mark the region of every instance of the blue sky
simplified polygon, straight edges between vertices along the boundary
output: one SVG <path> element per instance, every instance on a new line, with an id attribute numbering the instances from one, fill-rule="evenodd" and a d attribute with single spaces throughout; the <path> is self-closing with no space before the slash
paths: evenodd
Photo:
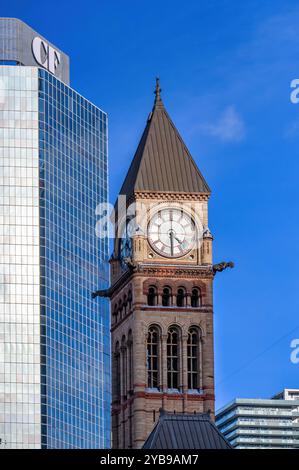
<path id="1" fill-rule="evenodd" d="M 299 102 L 296 106 L 290 102 L 290 81 L 299 77 L 299 6 L 297 1 L 256 0 L 238 1 L 215 0 L 165 1 L 133 1 L 91 0 L 79 1 L 53 0 L 49 2 L 1 0 L 1 16 L 12 16 L 22 19 L 71 56 L 71 86 L 109 113 L 110 194 L 113 201 L 117 194 L 152 106 L 155 75 L 160 75 L 164 103 L 212 190 L 210 205 L 210 228 L 214 235 L 214 261 L 234 260 L 236 267 L 217 275 L 215 282 L 215 347 L 217 408 L 235 397 L 268 397 L 286 387 L 299 387 L 299 365 L 290 362 L 290 341 L 299 337 L 298 246 Z"/>

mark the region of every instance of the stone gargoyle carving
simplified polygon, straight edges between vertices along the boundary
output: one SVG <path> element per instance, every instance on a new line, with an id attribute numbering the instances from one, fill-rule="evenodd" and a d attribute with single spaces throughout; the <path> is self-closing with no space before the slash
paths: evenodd
<path id="1" fill-rule="evenodd" d="M 127 257 L 123 258 L 124 265 L 125 264 L 126 264 L 128 268 L 132 270 L 137 267 L 137 264 L 133 261 L 131 257 Z"/>
<path id="2" fill-rule="evenodd" d="M 213 273 L 216 274 L 217 272 L 221 272 L 228 268 L 234 268 L 234 264 L 231 260 L 230 262 L 223 262 L 213 265 Z"/>
<path id="3" fill-rule="evenodd" d="M 91 296 L 93 299 L 97 297 L 108 297 L 109 299 L 110 295 L 110 289 L 104 289 L 102 290 L 98 290 L 94 292 L 91 293 Z"/>

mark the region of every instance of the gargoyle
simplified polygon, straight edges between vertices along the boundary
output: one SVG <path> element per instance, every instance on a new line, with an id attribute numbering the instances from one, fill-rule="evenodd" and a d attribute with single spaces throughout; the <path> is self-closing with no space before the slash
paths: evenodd
<path id="1" fill-rule="evenodd" d="M 127 265 L 130 270 L 134 270 L 132 269 L 136 268 L 137 264 L 133 261 L 131 257 L 125 257 L 124 259 L 123 257 L 123 262 Z"/>
<path id="2" fill-rule="evenodd" d="M 221 272 L 228 268 L 234 268 L 234 264 L 231 260 L 230 262 L 222 262 L 218 264 L 213 265 L 213 273 L 216 274 L 217 272 Z"/>
<path id="3" fill-rule="evenodd" d="M 98 290 L 94 292 L 92 292 L 91 296 L 93 299 L 97 297 L 110 297 L 110 289 L 104 289 L 102 290 Z"/>

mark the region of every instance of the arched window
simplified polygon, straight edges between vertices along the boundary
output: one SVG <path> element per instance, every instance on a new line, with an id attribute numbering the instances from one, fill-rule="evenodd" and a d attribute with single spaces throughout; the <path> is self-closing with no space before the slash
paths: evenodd
<path id="1" fill-rule="evenodd" d="M 123 309 L 124 311 L 123 316 L 126 316 L 127 312 L 127 297 L 125 294 L 123 302 Z"/>
<path id="2" fill-rule="evenodd" d="M 156 306 L 157 304 L 157 291 L 156 287 L 152 286 L 150 287 L 149 288 L 147 298 L 147 302 L 149 306 Z"/>
<path id="3" fill-rule="evenodd" d="M 179 389 L 179 333 L 177 327 L 170 327 L 168 331 L 167 342 L 167 384 L 168 388 L 173 389 Z"/>
<path id="4" fill-rule="evenodd" d="M 163 288 L 162 301 L 162 306 L 170 306 L 171 304 L 171 289 L 169 287 L 165 287 Z"/>
<path id="5" fill-rule="evenodd" d="M 190 328 L 188 333 L 187 348 L 187 360 L 188 382 L 188 389 L 191 390 L 200 389 L 199 372 L 199 333 L 197 328 L 193 327 Z"/>
<path id="6" fill-rule="evenodd" d="M 120 403 L 121 399 L 121 379 L 120 375 L 121 371 L 120 360 L 120 347 L 118 341 L 115 346 L 113 359 L 114 361 L 114 372 L 112 378 L 112 389 L 113 399 L 119 403 Z M 120 443 L 119 442 L 119 415 L 115 413 L 114 418 L 116 427 L 116 431 L 114 437 L 115 441 L 113 444 L 117 449 Z"/>
<path id="7" fill-rule="evenodd" d="M 120 351 L 119 344 L 117 341 L 115 348 L 114 358 L 115 364 L 114 386 L 115 396 L 117 400 L 120 400 L 121 392 L 121 385 L 120 372 L 121 374 L 120 367 Z"/>
<path id="8" fill-rule="evenodd" d="M 122 377 L 122 393 L 125 397 L 127 394 L 127 350 L 126 339 L 124 335 L 123 334 L 121 345 L 121 349 L 122 363 L 121 367 L 122 367 L 121 373 Z"/>
<path id="9" fill-rule="evenodd" d="M 129 393 L 132 394 L 133 388 L 133 339 L 132 332 L 133 331 L 129 330 L 128 337 L 127 346 L 128 344 L 128 376 L 129 382 L 128 386 L 129 390 Z"/>
<path id="10" fill-rule="evenodd" d="M 114 319 L 114 323 L 117 323 L 118 321 L 118 309 L 117 304 L 114 309 L 114 316 L 113 314 Z"/>
<path id="11" fill-rule="evenodd" d="M 128 311 L 131 311 L 132 307 L 132 294 L 131 290 L 129 290 L 128 295 Z"/>
<path id="12" fill-rule="evenodd" d="M 123 314 L 122 309 L 122 303 L 120 299 L 119 304 L 119 309 L 118 307 L 119 316 L 120 321 L 122 318 L 122 312 Z"/>
<path id="13" fill-rule="evenodd" d="M 191 300 L 191 307 L 195 307 L 194 308 L 200 307 L 200 290 L 198 288 L 194 288 L 192 289 Z"/>
<path id="14" fill-rule="evenodd" d="M 147 346 L 147 360 L 148 382 L 148 388 L 159 388 L 159 329 L 155 326 L 151 326 L 148 331 Z"/>
<path id="15" fill-rule="evenodd" d="M 186 297 L 185 290 L 184 288 L 179 288 L 177 292 L 177 306 L 180 307 L 184 307 L 185 305 L 185 301 Z"/>

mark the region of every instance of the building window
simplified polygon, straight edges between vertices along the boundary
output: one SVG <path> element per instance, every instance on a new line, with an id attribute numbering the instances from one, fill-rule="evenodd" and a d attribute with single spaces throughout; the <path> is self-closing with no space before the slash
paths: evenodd
<path id="1" fill-rule="evenodd" d="M 147 302 L 149 306 L 156 306 L 157 304 L 157 291 L 156 287 L 150 286 L 152 287 L 149 287 L 147 298 Z"/>
<path id="2" fill-rule="evenodd" d="M 130 394 L 132 394 L 133 388 L 133 340 L 132 331 L 130 330 L 128 334 L 128 355 L 129 379 L 129 390 Z"/>
<path id="3" fill-rule="evenodd" d="M 117 343 L 115 349 L 114 362 L 115 360 L 115 367 L 114 384 L 115 396 L 117 400 L 120 400 L 121 390 L 121 385 L 120 372 L 121 374 L 120 365 L 120 352 L 119 343 Z"/>
<path id="4" fill-rule="evenodd" d="M 196 307 L 200 307 L 201 302 L 200 301 L 200 290 L 198 288 L 194 288 L 193 290 L 192 288 L 191 301 L 191 307 L 198 308 Z"/>
<path id="5" fill-rule="evenodd" d="M 199 334 L 197 328 L 191 327 L 188 332 L 187 349 L 187 358 L 188 380 L 188 390 L 196 390 L 200 388 L 199 379 Z"/>
<path id="6" fill-rule="evenodd" d="M 114 319 L 114 323 L 117 323 L 118 321 L 118 310 L 117 305 L 114 310 L 114 316 L 113 314 Z"/>
<path id="7" fill-rule="evenodd" d="M 185 301 L 186 297 L 185 290 L 183 288 L 179 288 L 177 292 L 177 307 L 184 307 L 185 305 Z"/>
<path id="8" fill-rule="evenodd" d="M 169 287 L 165 287 L 163 288 L 162 301 L 162 306 L 164 306 L 166 307 L 171 305 L 171 289 Z"/>
<path id="9" fill-rule="evenodd" d="M 121 348 L 122 366 L 121 374 L 122 376 L 122 393 L 125 398 L 127 395 L 127 350 L 126 339 L 124 335 L 122 338 Z"/>
<path id="10" fill-rule="evenodd" d="M 168 329 L 167 344 L 167 384 L 168 388 L 173 389 L 179 389 L 179 333 L 177 327 L 172 327 Z"/>
<path id="11" fill-rule="evenodd" d="M 159 331 L 157 327 L 154 326 L 149 328 L 147 342 L 147 359 L 148 381 L 148 388 L 158 388 L 159 384 Z"/>
<path id="12" fill-rule="evenodd" d="M 124 312 L 124 316 L 126 316 L 127 312 L 127 298 L 128 297 L 124 296 L 123 307 Z"/>
<path id="13" fill-rule="evenodd" d="M 128 308 L 129 312 L 131 311 L 132 307 L 132 294 L 131 289 L 128 293 Z"/>

